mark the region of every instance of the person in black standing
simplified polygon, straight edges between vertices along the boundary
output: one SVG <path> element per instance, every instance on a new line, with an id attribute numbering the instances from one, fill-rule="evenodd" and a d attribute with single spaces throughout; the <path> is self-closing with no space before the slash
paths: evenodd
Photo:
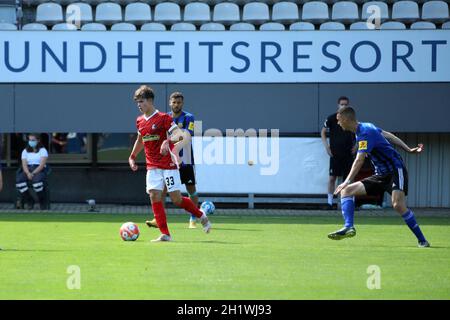
<path id="1" fill-rule="evenodd" d="M 343 181 L 346 178 L 351 169 L 354 158 L 355 150 L 355 135 L 349 131 L 345 131 L 338 125 L 337 118 L 337 112 L 328 116 L 321 131 L 321 135 L 322 141 L 327 152 L 330 157 L 328 188 L 328 208 L 333 209 L 333 195 L 335 188 L 337 177 L 343 177 Z M 349 105 L 349 97 L 341 96 L 338 100 L 338 110 Z M 327 140 L 327 131 L 329 134 L 329 144 Z"/>

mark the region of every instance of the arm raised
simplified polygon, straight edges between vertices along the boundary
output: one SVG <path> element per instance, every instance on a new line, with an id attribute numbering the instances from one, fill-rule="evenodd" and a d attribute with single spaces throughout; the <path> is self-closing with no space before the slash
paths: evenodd
<path id="1" fill-rule="evenodd" d="M 393 134 L 389 132 L 383 130 L 382 133 L 385 138 L 391 143 L 401 148 L 407 152 L 412 153 L 421 153 L 423 150 L 423 144 L 418 144 L 418 146 L 413 148 L 411 148 L 404 142 L 399 138 Z"/>

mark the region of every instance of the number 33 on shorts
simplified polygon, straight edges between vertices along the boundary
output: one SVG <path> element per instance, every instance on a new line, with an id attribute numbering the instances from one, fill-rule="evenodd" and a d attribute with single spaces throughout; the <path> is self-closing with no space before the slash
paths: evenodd
<path id="1" fill-rule="evenodd" d="M 147 171 L 147 183 L 146 190 L 164 190 L 164 184 L 167 188 L 167 191 L 170 192 L 181 190 L 181 181 L 178 169 L 171 170 L 151 169 Z"/>
<path id="2" fill-rule="evenodd" d="M 178 168 L 177 170 L 164 170 L 164 178 L 168 193 L 169 192 L 180 190 L 181 186 L 181 181 L 179 173 L 179 172 Z"/>
<path id="3" fill-rule="evenodd" d="M 168 188 L 174 185 L 175 184 L 173 176 L 169 177 L 166 177 L 166 185 Z"/>

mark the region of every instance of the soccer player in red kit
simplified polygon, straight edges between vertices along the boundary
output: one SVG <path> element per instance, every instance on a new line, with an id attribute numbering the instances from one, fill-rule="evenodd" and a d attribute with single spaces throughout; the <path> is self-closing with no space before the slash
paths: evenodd
<path id="1" fill-rule="evenodd" d="M 146 181 L 146 189 L 149 194 L 154 215 L 161 234 L 157 239 L 152 240 L 152 242 L 167 241 L 172 240 L 167 224 L 166 215 L 162 200 L 162 192 L 165 185 L 172 201 L 175 205 L 184 209 L 199 218 L 205 232 L 210 233 L 211 225 L 206 214 L 196 207 L 190 198 L 182 197 L 180 190 L 181 186 L 181 182 L 179 172 L 179 167 L 181 160 L 178 155 L 180 150 L 192 140 L 190 134 L 179 128 L 168 114 L 158 111 L 153 104 L 154 100 L 154 91 L 148 86 L 143 85 L 135 91 L 134 99 L 137 103 L 139 109 L 143 114 L 137 118 L 136 125 L 139 133 L 129 158 L 129 162 L 130 168 L 135 172 L 138 168 L 135 161 L 137 155 L 145 148 L 147 172 Z"/>

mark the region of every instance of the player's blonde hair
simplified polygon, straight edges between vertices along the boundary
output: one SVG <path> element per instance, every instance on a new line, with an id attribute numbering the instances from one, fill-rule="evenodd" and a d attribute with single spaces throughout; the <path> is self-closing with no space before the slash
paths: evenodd
<path id="1" fill-rule="evenodd" d="M 154 100 L 154 93 L 153 89 L 149 86 L 145 85 L 142 85 L 135 91 L 134 96 L 134 101 L 143 99 L 147 100 L 149 99 Z"/>

